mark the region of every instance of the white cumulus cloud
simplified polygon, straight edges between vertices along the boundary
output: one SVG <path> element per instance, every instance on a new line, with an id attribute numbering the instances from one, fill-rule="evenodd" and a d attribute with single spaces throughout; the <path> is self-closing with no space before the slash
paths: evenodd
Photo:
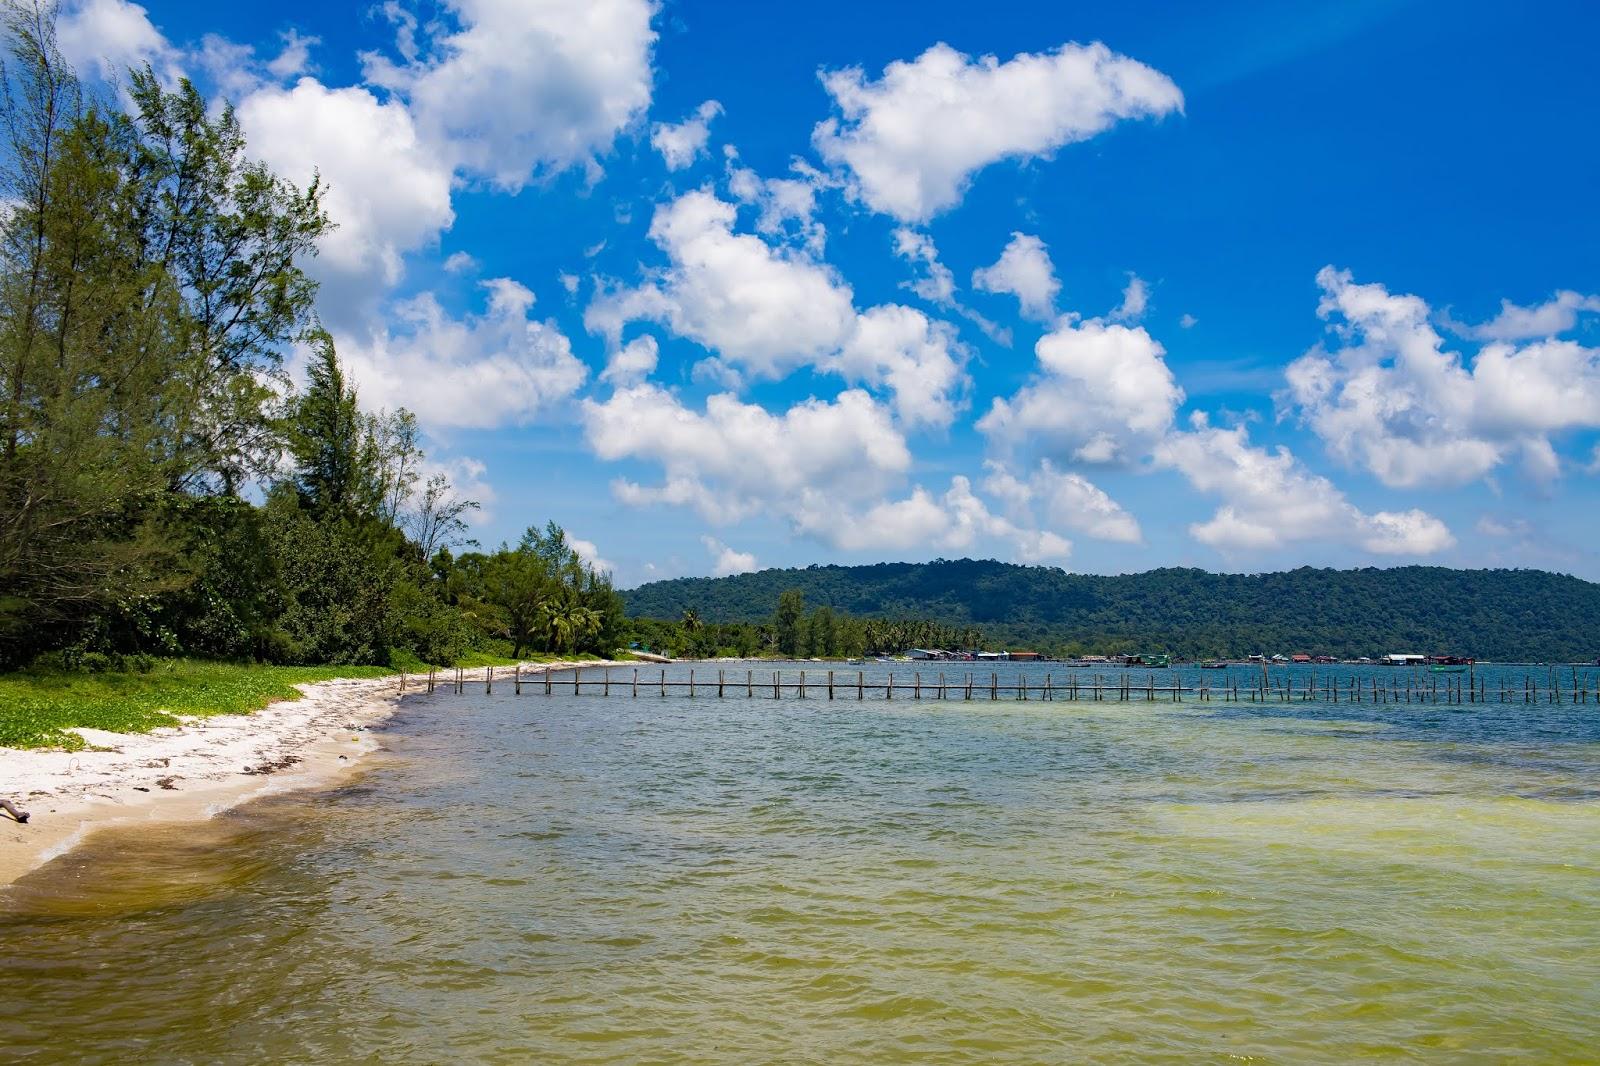
<path id="1" fill-rule="evenodd" d="M 1579 312 L 1600 312 L 1600 296 L 1583 294 L 1572 290 L 1559 290 L 1549 301 L 1533 306 L 1521 306 L 1503 298 L 1500 311 L 1492 320 L 1475 326 L 1452 322 L 1447 323 L 1463 336 L 1486 340 L 1511 341 L 1533 338 L 1553 337 L 1571 330 L 1576 326 Z"/>
<path id="2" fill-rule="evenodd" d="M 1039 320 L 1051 320 L 1055 315 L 1055 301 L 1060 289 L 1047 248 L 1039 237 L 1015 232 L 995 264 L 977 269 L 972 276 L 973 287 L 981 291 L 1014 295 L 1018 299 L 1021 311 L 1027 317 Z"/>
<path id="3" fill-rule="evenodd" d="M 834 271 L 803 254 L 782 252 L 754 234 L 734 232 L 737 207 L 699 189 L 657 209 L 649 232 L 652 239 L 666 252 L 672 265 L 643 286 L 602 297 L 585 314 L 589 328 L 615 338 L 624 321 L 649 317 L 667 323 L 676 334 L 690 339 L 757 374 L 774 378 L 837 349 L 855 324 L 851 290 Z"/>
<path id="4" fill-rule="evenodd" d="M 1287 397 L 1337 458 L 1367 470 L 1391 487 L 1464 483 L 1483 476 L 1510 457 L 1519 457 L 1528 476 L 1547 481 L 1559 473 L 1561 463 L 1550 435 L 1600 425 L 1600 351 L 1554 336 L 1528 341 L 1494 340 L 1482 346 L 1472 361 L 1450 349 L 1430 322 L 1430 307 L 1418 296 L 1393 294 L 1380 284 L 1357 284 L 1349 272 L 1326 267 L 1316 276 L 1323 292 L 1317 313 L 1330 322 L 1341 344 L 1332 351 L 1316 348 L 1286 368 Z M 1526 339 L 1529 319 L 1497 332 Z M 1567 319 L 1557 317 L 1541 326 L 1560 330 Z"/>
<path id="5" fill-rule="evenodd" d="M 649 234 L 668 256 L 669 265 L 638 286 L 605 292 L 586 309 L 585 325 L 617 346 L 625 324 L 638 318 L 656 321 L 716 354 L 698 376 L 734 385 L 744 374 L 763 379 L 780 378 L 806 365 L 891 394 L 894 411 L 908 425 L 948 426 L 956 416 L 967 379 L 962 366 L 967 355 L 951 328 L 911 308 L 886 304 L 857 313 L 851 288 L 833 269 L 801 250 L 775 247 L 757 234 L 735 232 L 737 206 L 699 189 L 658 208 Z"/>
<path id="6" fill-rule="evenodd" d="M 534 293 L 509 278 L 486 281 L 487 305 L 483 313 L 452 318 L 429 293 L 396 305 L 393 317 L 403 328 L 376 327 L 366 334 L 336 334 L 339 350 L 368 407 L 411 408 L 426 429 L 485 428 L 524 423 L 554 402 L 570 397 L 586 379 L 587 369 L 572 353 L 570 343 L 553 322 L 541 322 L 531 315 Z"/>
<path id="7" fill-rule="evenodd" d="M 594 165 L 611 147 L 617 134 L 641 117 L 651 101 L 655 2 L 642 0 L 449 0 L 442 5 L 454 24 L 419 24 L 415 16 L 395 5 L 388 12 L 395 25 L 400 63 L 371 52 L 362 57 L 368 81 L 400 94 L 408 102 L 420 130 L 455 166 L 510 190 L 521 188 L 538 172 Z M 417 39 L 432 30 L 431 41 Z"/>
<path id="8" fill-rule="evenodd" d="M 964 350 L 950 325 L 932 320 L 914 309 L 898 305 L 880 305 L 858 316 L 856 326 L 836 356 L 823 364 L 850 380 L 881 386 L 890 392 L 894 409 L 904 426 L 947 427 L 953 422 L 960 405 L 960 393 L 966 378 L 962 369 Z"/>
<path id="9" fill-rule="evenodd" d="M 1035 449 L 1053 457 L 1086 463 L 1134 463 L 1168 432 L 1184 396 L 1164 358 L 1164 348 L 1144 329 L 1092 319 L 1077 323 L 1064 318 L 1055 330 L 1040 339 L 1035 347 L 1040 372 L 1011 398 L 998 398 L 977 425 L 992 441 L 1009 449 Z"/>
<path id="10" fill-rule="evenodd" d="M 848 390 L 832 401 L 807 400 L 778 413 L 723 393 L 708 398 L 703 411 L 690 408 L 669 391 L 648 383 L 616 390 L 608 400 L 582 403 L 586 439 L 598 457 L 608 461 L 632 460 L 661 466 L 661 482 L 649 486 L 623 477 L 612 484 L 618 499 L 632 506 L 674 505 L 691 508 L 712 523 L 727 524 L 758 515 L 786 520 L 797 533 L 841 550 L 965 550 L 984 539 L 1006 542 L 1017 557 L 1033 561 L 1066 557 L 1071 545 L 1062 537 L 996 516 L 972 491 L 969 480 L 957 475 L 946 492 L 937 496 L 918 484 L 900 496 L 911 465 L 911 452 L 885 409 L 862 390 Z"/>
<path id="11" fill-rule="evenodd" d="M 712 576 L 721 577 L 753 572 L 758 569 L 758 562 L 754 553 L 738 551 L 710 536 L 702 536 L 701 541 L 713 558 Z"/>
<path id="12" fill-rule="evenodd" d="M 1046 458 L 1026 479 L 1020 478 L 1003 463 L 993 460 L 985 464 L 989 470 L 983 485 L 990 494 L 1006 502 L 1012 516 L 1030 525 L 1041 525 L 1032 515 L 1036 511 L 1043 515 L 1044 525 L 1052 529 L 1065 529 L 1102 540 L 1125 543 L 1141 543 L 1142 534 L 1137 520 L 1103 490 L 1078 473 L 1059 470 Z"/>
<path id="13" fill-rule="evenodd" d="M 584 401 L 583 420 L 590 447 L 603 460 L 635 459 L 661 465 L 665 479 L 654 488 L 620 482 L 619 495 L 629 503 L 661 502 L 693 506 L 710 521 L 726 522 L 749 516 L 774 503 L 780 507 L 807 492 L 820 492 L 844 500 L 860 500 L 883 494 L 911 465 L 910 451 L 886 410 L 861 390 L 847 390 L 830 402 L 807 400 L 777 414 L 726 393 L 709 396 L 704 411 L 692 410 L 671 393 L 655 385 L 641 384 L 616 390 L 605 402 Z"/>
<path id="14" fill-rule="evenodd" d="M 767 236 L 792 240 L 801 244 L 814 256 L 822 254 L 826 239 L 826 227 L 816 219 L 817 205 L 816 195 L 823 177 L 803 162 L 796 160 L 792 168 L 797 177 L 764 178 L 752 169 L 738 164 L 736 154 L 730 146 L 727 179 L 729 192 L 741 203 L 756 206 L 759 210 L 755 230 Z"/>
<path id="15" fill-rule="evenodd" d="M 153 24 L 145 7 L 127 0 L 82 0 L 63 5 L 57 23 L 57 41 L 63 55 L 80 71 L 94 70 L 106 81 L 121 81 L 129 70 L 149 63 L 164 82 L 174 82 L 181 73 L 182 57 Z"/>
<path id="16" fill-rule="evenodd" d="M 1122 119 L 1162 115 L 1182 108 L 1182 94 L 1166 75 L 1100 45 L 1065 44 L 1051 53 L 1022 53 L 1003 63 L 992 55 L 973 59 L 941 42 L 914 60 L 892 62 L 879 80 L 870 80 L 859 67 L 823 73 L 822 81 L 840 113 L 816 126 L 812 141 L 827 162 L 847 172 L 850 192 L 871 208 L 908 222 L 923 221 L 959 202 L 973 174 L 996 161 L 1047 156 L 1065 144 L 1090 138 Z"/>
<path id="17" fill-rule="evenodd" d="M 658 343 L 654 337 L 647 335 L 635 339 L 613 353 L 600 376 L 601 380 L 623 387 L 641 383 L 655 370 L 658 360 Z"/>
<path id="18" fill-rule="evenodd" d="M 1128 283 L 1125 287 L 1121 304 L 1108 316 L 1114 321 L 1129 323 L 1135 323 L 1143 317 L 1148 306 L 1149 298 L 1149 288 L 1147 283 L 1136 275 L 1130 275 Z"/>
<path id="19" fill-rule="evenodd" d="M 652 128 L 650 140 L 653 147 L 661 154 L 668 169 L 674 171 L 686 168 L 704 153 L 709 137 L 709 123 L 723 111 L 721 104 L 714 100 L 706 100 L 692 114 L 678 124 L 656 123 Z"/>
<path id="20" fill-rule="evenodd" d="M 850 551 L 888 550 L 909 551 L 968 551 L 983 541 L 1004 543 L 1017 561 L 1032 563 L 1066 560 L 1071 554 L 1072 542 L 1053 532 L 1019 524 L 992 512 L 986 503 L 973 492 L 969 478 L 957 474 L 944 494 L 938 496 L 917 484 L 907 496 L 897 499 L 884 499 L 861 508 L 840 507 L 815 494 L 804 498 L 792 519 L 797 530 L 838 549 Z"/>
<path id="21" fill-rule="evenodd" d="M 1190 532 L 1198 541 L 1228 553 L 1276 549 L 1295 542 L 1318 541 L 1349 544 L 1375 554 L 1424 556 L 1447 549 L 1456 542 L 1445 524 L 1422 510 L 1362 512 L 1330 481 L 1305 469 L 1285 447 L 1271 451 L 1251 445 L 1244 425 L 1228 429 L 1212 426 L 1203 413 L 1195 413 L 1191 429 L 1173 433 L 1155 449 L 1157 464 L 1179 471 L 1197 490 L 1221 496 L 1223 503 L 1209 520 L 1191 525 Z"/>
<path id="22" fill-rule="evenodd" d="M 568 544 L 583 563 L 599 574 L 613 574 L 617 570 L 612 562 L 601 555 L 595 542 L 568 535 Z"/>
<path id="23" fill-rule="evenodd" d="M 326 187 L 325 208 L 338 227 L 322 238 L 319 257 L 308 265 L 329 290 L 321 304 L 325 318 L 336 324 L 348 324 L 355 309 L 371 311 L 373 302 L 401 278 L 404 254 L 432 245 L 453 222 L 450 168 L 421 142 L 407 108 L 395 101 L 381 101 L 365 88 L 332 89 L 311 78 L 304 78 L 291 88 L 264 86 L 240 101 L 237 113 L 251 153 L 282 176 L 304 187 L 318 174 Z"/>

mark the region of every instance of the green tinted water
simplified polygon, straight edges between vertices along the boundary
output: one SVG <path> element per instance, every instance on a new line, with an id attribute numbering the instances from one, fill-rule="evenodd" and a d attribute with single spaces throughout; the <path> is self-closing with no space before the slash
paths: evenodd
<path id="1" fill-rule="evenodd" d="M 334 794 L 277 798 L 196 827 L 104 836 L 0 895 L 0 1057 L 25 1061 L 934 1062 L 1595 1062 L 1600 1033 L 1600 708 L 1581 707 L 984 703 L 559 698 L 495 693 L 411 702 L 358 782 Z"/>

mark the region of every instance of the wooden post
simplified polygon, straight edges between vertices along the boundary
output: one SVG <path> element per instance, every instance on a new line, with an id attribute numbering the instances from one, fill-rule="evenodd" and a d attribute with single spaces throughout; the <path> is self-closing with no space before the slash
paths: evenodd
<path id="1" fill-rule="evenodd" d="M 974 682 L 974 676 L 972 672 L 968 670 L 967 674 L 964 695 L 964 700 L 969 701 L 972 699 L 972 695 Z"/>
<path id="2" fill-rule="evenodd" d="M 939 700 L 944 701 L 947 697 L 946 681 L 944 672 L 942 670 L 939 675 Z"/>
<path id="3" fill-rule="evenodd" d="M 773 697 L 775 701 L 781 698 L 780 682 L 780 675 L 778 671 L 774 671 L 773 676 Z"/>
<path id="4" fill-rule="evenodd" d="M 799 690 L 798 694 L 800 699 L 806 699 L 806 672 L 801 669 L 799 680 Z"/>
<path id="5" fill-rule="evenodd" d="M 610 668 L 605 666 L 603 674 L 603 695 L 609 697 L 610 675 Z"/>
<path id="6" fill-rule="evenodd" d="M 664 667 L 660 673 L 660 697 L 663 698 L 667 695 L 667 688 Z"/>
<path id="7" fill-rule="evenodd" d="M 753 669 L 747 669 L 747 698 L 753 698 Z"/>
<path id="8" fill-rule="evenodd" d="M 428 686 L 427 690 L 431 695 L 434 691 L 435 687 L 435 668 L 430 664 L 428 678 Z"/>
<path id="9" fill-rule="evenodd" d="M 1025 674 L 1019 673 L 1016 687 L 1014 688 L 1014 692 L 1020 700 L 1027 701 L 1027 691 Z"/>
<path id="10" fill-rule="evenodd" d="M 718 674 L 718 699 L 724 698 L 725 673 L 724 669 L 719 669 Z"/>
<path id="11" fill-rule="evenodd" d="M 544 694 L 549 697 L 553 692 L 553 680 L 551 668 L 547 666 L 544 670 Z"/>
<path id="12" fill-rule="evenodd" d="M 893 674 L 891 670 L 888 675 L 888 679 L 886 687 L 886 700 L 892 700 L 893 696 L 893 690 L 894 686 L 893 679 Z"/>
<path id="13" fill-rule="evenodd" d="M 858 701 L 863 700 L 864 698 L 864 671 L 858 671 Z"/>
<path id="14" fill-rule="evenodd" d="M 691 668 L 689 675 L 688 688 L 688 693 L 690 698 L 693 699 L 695 695 L 695 671 Z"/>
<path id="15" fill-rule="evenodd" d="M 632 698 L 638 698 L 638 688 L 639 672 L 637 667 L 633 669 L 632 688 Z"/>
<path id="16" fill-rule="evenodd" d="M 489 665 L 486 669 L 485 681 L 486 689 L 485 687 L 486 694 L 492 693 L 492 685 L 493 667 Z"/>
<path id="17" fill-rule="evenodd" d="M 914 674 L 914 699 L 921 700 L 920 681 L 920 672 L 916 671 Z"/>
<path id="18" fill-rule="evenodd" d="M 519 696 L 521 691 L 520 668 L 520 662 L 514 666 L 514 694 Z"/>
<path id="19" fill-rule="evenodd" d="M 402 696 L 405 691 L 405 671 L 402 669 L 399 676 L 399 692 Z"/>
<path id="20" fill-rule="evenodd" d="M 828 694 L 827 698 L 831 701 L 835 698 L 834 693 L 834 672 L 831 668 L 828 672 L 827 689 Z"/>
<path id="21" fill-rule="evenodd" d="M 992 672 L 991 677 L 991 701 L 996 700 L 998 695 L 998 683 L 997 672 Z"/>

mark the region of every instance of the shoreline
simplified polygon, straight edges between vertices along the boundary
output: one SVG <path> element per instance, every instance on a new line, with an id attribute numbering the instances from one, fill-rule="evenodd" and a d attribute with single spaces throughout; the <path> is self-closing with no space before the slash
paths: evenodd
<path id="1" fill-rule="evenodd" d="M 142 824 L 202 821 L 261 797 L 284 792 L 328 788 L 345 778 L 366 756 L 382 747 L 371 731 L 397 713 L 402 699 L 426 697 L 426 688 L 407 683 L 403 696 L 398 673 L 375 679 L 338 679 L 297 685 L 302 698 L 275 702 L 251 713 L 186 718 L 181 725 L 129 735 L 79 727 L 90 748 L 82 751 L 0 748 L 0 794 L 31 815 L 23 825 L 0 813 L 0 889 L 73 849 L 96 831 Z M 521 664 L 524 677 L 577 666 L 623 665 L 615 659 Z M 483 680 L 487 668 L 465 670 L 465 678 Z"/>

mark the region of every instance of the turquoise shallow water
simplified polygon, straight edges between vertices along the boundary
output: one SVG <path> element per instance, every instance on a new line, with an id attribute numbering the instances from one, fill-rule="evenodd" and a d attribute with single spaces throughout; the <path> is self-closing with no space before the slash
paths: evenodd
<path id="1" fill-rule="evenodd" d="M 201 826 L 104 835 L 0 896 L 0 1050 L 19 1061 L 935 1062 L 1594 1062 L 1600 1041 L 1600 708 L 1593 704 L 1049 703 L 515 696 L 501 690 L 411 700 L 384 733 L 386 748 L 348 788 L 263 802 Z"/>

